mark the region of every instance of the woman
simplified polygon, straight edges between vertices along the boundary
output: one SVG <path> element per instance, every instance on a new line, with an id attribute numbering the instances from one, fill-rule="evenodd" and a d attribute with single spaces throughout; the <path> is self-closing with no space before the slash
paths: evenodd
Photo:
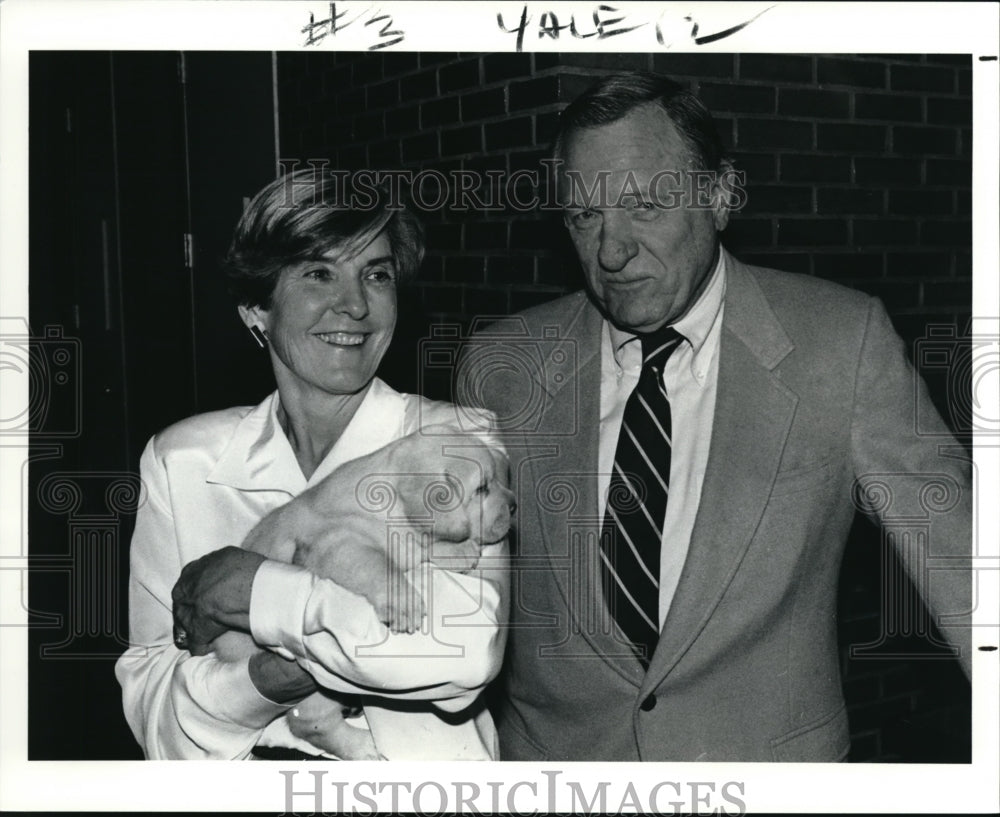
<path id="1" fill-rule="evenodd" d="M 241 319 L 270 357 L 278 389 L 255 408 L 235 408 L 192 417 L 154 436 L 140 460 L 146 498 L 138 513 L 131 547 L 130 632 L 132 646 L 116 664 L 127 721 L 148 758 L 248 758 L 260 746 L 290 747 L 314 755 L 321 751 L 303 742 L 296 704 L 318 689 L 314 674 L 333 692 L 363 694 L 384 690 L 388 698 L 365 698 L 365 711 L 382 757 L 496 757 L 496 735 L 479 693 L 498 670 L 503 649 L 507 586 L 505 545 L 485 548 L 479 569 L 468 576 L 427 569 L 415 578 L 433 598 L 434 613 L 424 634 L 389 634 L 365 600 L 300 568 L 267 560 L 237 547 L 257 521 L 344 463 L 428 424 L 457 422 L 456 407 L 396 392 L 374 376 L 396 326 L 398 284 L 413 275 L 423 255 L 422 232 L 414 216 L 371 188 L 352 189 L 351 180 L 307 171 L 277 179 L 255 196 L 237 226 L 226 264 Z M 248 631 L 264 649 L 247 661 L 227 665 L 210 653 L 208 643 L 227 628 Z M 373 204 L 365 208 L 339 206 L 347 201 Z M 442 617 L 450 615 L 444 639 Z"/>

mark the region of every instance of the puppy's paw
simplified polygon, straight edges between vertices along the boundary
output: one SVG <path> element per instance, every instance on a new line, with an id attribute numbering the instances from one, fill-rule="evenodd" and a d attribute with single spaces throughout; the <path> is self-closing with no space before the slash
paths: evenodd
<path id="1" fill-rule="evenodd" d="M 390 631 L 396 633 L 402 632 L 412 633 L 419 629 L 426 610 L 422 594 L 400 573 L 394 572 L 385 585 L 369 598 L 380 620 L 387 625 Z"/>
<path id="2" fill-rule="evenodd" d="M 391 632 L 413 633 L 419 629 L 426 613 L 425 605 L 421 596 L 414 589 L 412 598 L 395 606 L 390 612 L 386 622 Z"/>
<path id="3" fill-rule="evenodd" d="M 476 567 L 482 554 L 482 545 L 472 539 L 468 539 L 461 542 L 436 541 L 431 545 L 430 560 L 440 567 L 460 573 L 468 572 Z"/>

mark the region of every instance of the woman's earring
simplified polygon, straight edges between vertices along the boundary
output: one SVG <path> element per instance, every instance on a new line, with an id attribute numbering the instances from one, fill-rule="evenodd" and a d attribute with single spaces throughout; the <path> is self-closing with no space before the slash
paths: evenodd
<path id="1" fill-rule="evenodd" d="M 268 341 L 268 337 L 266 331 L 255 325 L 248 326 L 248 328 L 255 341 L 256 341 L 260 348 L 266 348 Z"/>

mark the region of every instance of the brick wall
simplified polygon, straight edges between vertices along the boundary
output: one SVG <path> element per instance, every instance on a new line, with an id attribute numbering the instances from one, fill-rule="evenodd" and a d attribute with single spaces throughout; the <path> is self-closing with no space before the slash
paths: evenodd
<path id="1" fill-rule="evenodd" d="M 967 56 L 915 55 L 610 54 L 306 53 L 279 56 L 281 156 L 330 160 L 331 166 L 515 173 L 519 169 L 537 170 L 560 110 L 598 75 L 612 70 L 653 69 L 691 84 L 717 116 L 721 134 L 747 178 L 747 204 L 724 233 L 724 243 L 743 260 L 835 280 L 882 298 L 901 334 L 912 343 L 932 324 L 949 326 L 961 338 L 971 309 L 971 59 Z M 397 340 L 386 361 L 384 375 L 400 388 L 447 397 L 447 383 L 433 379 L 419 364 L 418 341 L 435 321 L 466 328 L 476 315 L 509 313 L 580 287 L 580 273 L 558 218 L 550 213 L 440 209 L 426 212 L 429 252 L 418 282 L 403 297 Z M 849 660 L 846 646 L 872 641 L 878 631 L 879 534 L 859 523 L 847 553 L 841 595 L 841 633 L 856 760 L 961 760 L 969 755 L 969 692 L 953 663 L 926 658 Z M 927 372 L 938 406 L 949 409 L 947 373 Z M 921 642 L 893 645 L 895 652 L 920 653 Z M 967 418 L 948 412 L 960 428 Z"/>

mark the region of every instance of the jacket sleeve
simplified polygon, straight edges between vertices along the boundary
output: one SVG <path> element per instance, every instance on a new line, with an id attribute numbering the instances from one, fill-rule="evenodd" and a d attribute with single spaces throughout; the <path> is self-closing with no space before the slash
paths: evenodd
<path id="1" fill-rule="evenodd" d="M 130 647 L 116 664 L 116 675 L 123 691 L 123 703 L 126 720 L 148 759 L 235 759 L 247 757 L 266 725 L 289 708 L 263 698 L 249 679 L 248 661 L 224 663 L 211 656 L 195 657 L 174 647 L 171 590 L 182 566 L 170 507 L 168 477 L 162 462 L 156 455 L 154 437 L 141 457 L 140 472 L 146 496 L 137 514 L 130 555 L 129 604 Z"/>
<path id="2" fill-rule="evenodd" d="M 859 507 L 878 521 L 937 626 L 959 652 L 958 658 L 967 677 L 971 674 L 971 622 L 973 573 L 969 570 L 973 543 L 973 491 L 970 473 L 971 455 L 957 442 L 931 401 L 926 386 L 908 361 L 903 344 L 880 303 L 872 299 L 857 368 L 851 440 Z M 901 587 L 895 597 L 904 598 L 908 591 Z M 886 581 L 897 579 L 887 570 Z M 882 592 L 894 592 L 887 585 Z"/>
<path id="3" fill-rule="evenodd" d="M 420 631 L 410 634 L 388 632 L 366 600 L 325 579 L 321 579 L 303 568 L 272 561 L 262 564 L 253 580 L 250 616 L 252 634 L 258 643 L 303 666 L 323 686 L 343 693 L 390 694 L 397 699 L 424 700 L 446 711 L 460 711 L 473 702 L 484 687 L 499 671 L 505 642 L 508 600 L 508 556 L 506 542 L 484 548 L 478 567 L 467 574 L 454 573 L 426 563 L 411 571 L 408 577 L 422 593 L 428 612 Z"/>

